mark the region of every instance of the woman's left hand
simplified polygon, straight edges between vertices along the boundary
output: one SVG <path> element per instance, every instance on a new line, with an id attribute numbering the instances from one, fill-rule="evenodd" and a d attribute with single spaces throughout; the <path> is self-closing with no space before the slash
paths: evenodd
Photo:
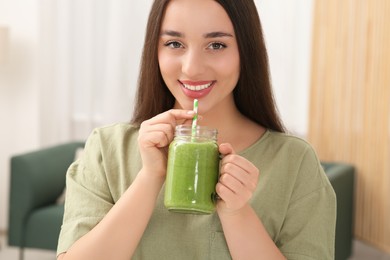
<path id="1" fill-rule="evenodd" d="M 227 143 L 219 145 L 219 150 L 223 157 L 221 164 L 220 175 L 219 180 L 216 186 L 216 191 L 221 199 L 217 203 L 217 210 L 218 214 L 234 214 L 246 205 L 251 198 L 257 186 L 259 175 L 259 170 L 251 162 L 239 155 L 235 154 L 232 146 Z"/>

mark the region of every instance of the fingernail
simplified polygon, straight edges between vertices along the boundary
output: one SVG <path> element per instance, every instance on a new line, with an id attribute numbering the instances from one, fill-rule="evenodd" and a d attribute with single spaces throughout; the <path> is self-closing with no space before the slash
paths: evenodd
<path id="1" fill-rule="evenodd" d="M 195 113 L 193 110 L 189 110 L 191 111 L 187 111 L 187 114 L 192 115 Z"/>

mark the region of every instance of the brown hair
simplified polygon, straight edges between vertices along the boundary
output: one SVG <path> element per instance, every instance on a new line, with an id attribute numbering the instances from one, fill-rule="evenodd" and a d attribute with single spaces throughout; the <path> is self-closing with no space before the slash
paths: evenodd
<path id="1" fill-rule="evenodd" d="M 264 41 L 262 29 L 259 16 L 253 0 L 215 0 L 224 8 L 230 18 L 234 28 L 238 45 L 240 60 L 240 77 L 236 86 L 233 92 L 236 106 L 242 114 L 261 125 L 269 129 L 280 132 L 285 132 L 283 124 L 279 117 L 272 91 L 269 70 L 268 57 Z M 163 80 L 159 69 L 158 60 L 158 44 L 161 25 L 164 13 L 169 0 L 155 0 L 152 6 L 147 25 L 146 34 L 141 64 L 135 108 L 132 123 L 138 125 L 144 121 L 158 114 L 170 109 L 174 106 L 175 99 L 168 89 Z"/>

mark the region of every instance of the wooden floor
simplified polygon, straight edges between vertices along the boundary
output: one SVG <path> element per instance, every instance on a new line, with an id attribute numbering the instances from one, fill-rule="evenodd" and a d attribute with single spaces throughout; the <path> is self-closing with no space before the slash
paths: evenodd
<path id="1" fill-rule="evenodd" d="M 352 260 L 373 260 L 371 259 L 380 260 L 390 260 L 390 254 L 386 254 L 386 253 L 375 248 L 358 240 L 354 240 L 354 250 L 352 258 L 349 259 Z"/>

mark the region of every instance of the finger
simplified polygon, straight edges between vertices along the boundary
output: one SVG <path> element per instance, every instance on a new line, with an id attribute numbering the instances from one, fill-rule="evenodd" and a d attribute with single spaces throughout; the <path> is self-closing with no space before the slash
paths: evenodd
<path id="1" fill-rule="evenodd" d="M 183 120 L 187 120 L 192 119 L 195 113 L 191 110 L 171 109 L 152 118 L 146 121 L 148 125 L 149 124 L 152 124 L 169 123 L 174 127 L 176 126 L 178 121 Z"/>
<path id="2" fill-rule="evenodd" d="M 231 144 L 227 143 L 223 143 L 219 145 L 219 152 L 223 155 L 225 156 L 229 154 L 235 154 L 235 152 Z"/>
<path id="3" fill-rule="evenodd" d="M 221 167 L 225 166 L 223 165 L 231 164 L 235 165 L 243 170 L 248 174 L 259 172 L 256 166 L 245 158 L 239 155 L 233 154 L 229 154 L 222 159 L 221 163 Z"/>
<path id="4" fill-rule="evenodd" d="M 191 125 L 192 123 L 193 117 L 192 117 L 188 119 L 178 120 L 175 122 L 179 125 Z M 203 120 L 203 116 L 202 116 L 198 114 L 198 122 L 201 122 Z"/>
<path id="5" fill-rule="evenodd" d="M 216 191 L 221 200 L 225 201 L 225 202 L 234 200 L 236 195 L 235 196 L 234 192 L 224 185 L 222 183 L 218 182 L 216 186 Z"/>
<path id="6" fill-rule="evenodd" d="M 145 126 L 143 130 L 142 128 L 142 134 L 147 134 L 155 132 L 163 132 L 167 137 L 167 139 L 172 140 L 173 138 L 175 129 L 174 128 L 171 124 L 165 123 L 167 124 L 160 124 L 150 125 L 146 127 Z"/>
<path id="7" fill-rule="evenodd" d="M 156 147 L 161 148 L 169 145 L 170 141 L 167 136 L 163 131 L 156 131 L 148 133 L 147 133 L 141 136 L 140 135 L 139 141 L 140 139 L 140 146 L 144 148 Z"/>
<path id="8" fill-rule="evenodd" d="M 240 192 L 242 193 L 237 192 L 237 193 L 232 190 L 231 187 L 226 186 L 220 182 L 218 184 L 217 182 L 216 190 L 218 195 L 226 204 L 231 206 L 235 205 L 242 204 L 242 202 L 247 201 L 251 198 L 251 193 L 246 191 Z"/>
<path id="9" fill-rule="evenodd" d="M 252 191 L 256 189 L 258 181 L 259 176 L 259 172 L 258 168 L 246 159 L 238 155 L 232 154 L 233 155 L 228 155 L 223 158 L 221 162 L 221 168 L 220 170 L 221 174 L 228 174 L 232 176 L 242 183 L 246 188 Z"/>
<path id="10" fill-rule="evenodd" d="M 174 135 L 174 131 L 173 126 L 167 123 L 167 124 L 145 125 L 142 126 L 138 136 L 139 145 L 144 148 L 155 147 L 161 148 L 167 146 L 173 139 Z"/>
<path id="11" fill-rule="evenodd" d="M 228 174 L 224 174 L 226 175 L 221 176 L 219 183 L 223 185 L 222 189 L 223 191 L 225 187 L 226 188 L 230 191 L 229 193 L 226 189 L 223 193 L 223 195 L 226 200 L 226 202 L 231 203 L 235 203 L 239 202 L 248 201 L 252 196 L 252 191 L 247 189 L 243 186 L 241 182 L 240 182 L 232 176 Z"/>
<path id="12" fill-rule="evenodd" d="M 235 178 L 245 186 L 253 186 L 251 185 L 247 185 L 250 184 L 252 181 L 252 179 L 249 173 L 247 172 L 242 168 L 232 163 L 225 163 L 221 165 L 221 167 L 220 171 L 221 175 L 228 174 Z"/>
<path id="13" fill-rule="evenodd" d="M 225 186 L 225 187 L 229 188 L 232 192 L 237 194 L 238 193 L 242 190 L 244 189 L 243 183 L 242 183 L 234 177 L 228 174 L 224 174 L 220 176 L 219 182 Z"/>

